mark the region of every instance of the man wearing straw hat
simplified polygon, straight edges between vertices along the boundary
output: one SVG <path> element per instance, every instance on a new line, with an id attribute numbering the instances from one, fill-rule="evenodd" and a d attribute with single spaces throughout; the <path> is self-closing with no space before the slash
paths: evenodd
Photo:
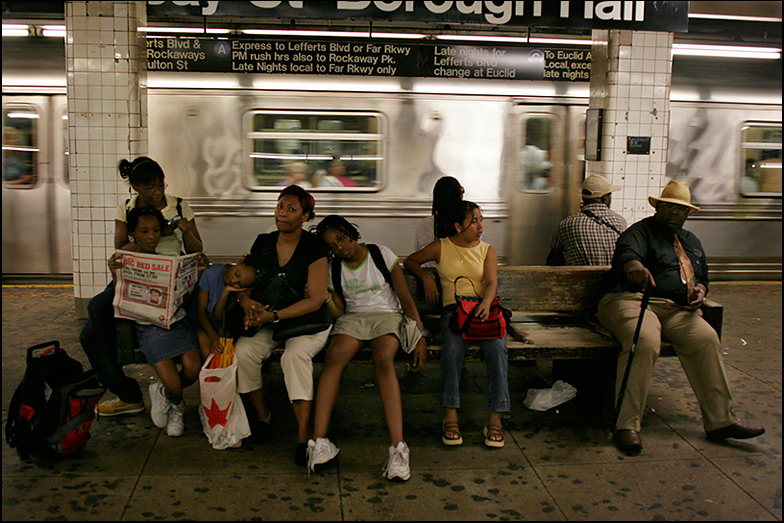
<path id="1" fill-rule="evenodd" d="M 581 211 L 562 220 L 558 226 L 551 242 L 551 253 L 563 251 L 565 265 L 610 265 L 617 239 L 627 225 L 626 220 L 619 214 L 610 209 L 612 197 L 611 193 L 621 188 L 610 184 L 604 176 L 596 174 L 587 177 L 583 182 L 581 192 L 584 203 Z M 548 256 L 548 264 L 560 264 L 555 262 Z"/>
<path id="2" fill-rule="evenodd" d="M 708 291 L 708 271 L 705 254 L 698 237 L 682 228 L 688 216 L 700 208 L 692 204 L 688 184 L 671 180 L 663 190 L 660 198 L 649 197 L 649 202 L 657 209 L 655 214 L 630 226 L 618 239 L 612 262 L 612 288 L 600 301 L 598 308 L 599 321 L 623 344 L 617 367 L 616 396 L 620 393 L 620 386 L 633 343 L 635 348 L 629 373 L 628 382 L 618 414 L 614 438 L 619 449 L 630 454 L 641 451 L 640 429 L 653 367 L 658 356 L 662 337 L 672 342 L 700 405 L 703 423 L 708 439 L 721 440 L 726 438 L 745 439 L 761 435 L 765 429 L 747 427 L 739 423 L 732 411 L 732 399 L 725 373 L 720 341 L 717 334 L 702 317 L 698 310 Z M 644 312 L 639 338 L 634 344 L 633 337 L 641 311 L 641 291 L 650 287 L 650 304 Z"/>

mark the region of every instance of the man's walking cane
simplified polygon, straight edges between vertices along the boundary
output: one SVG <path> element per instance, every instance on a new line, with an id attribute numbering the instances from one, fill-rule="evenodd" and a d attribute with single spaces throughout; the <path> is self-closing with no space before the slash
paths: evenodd
<path id="1" fill-rule="evenodd" d="M 641 309 L 636 328 L 633 338 L 627 363 L 622 381 L 616 406 L 616 412 L 615 423 L 616 427 L 626 388 L 630 372 L 634 354 L 639 337 L 644 316 L 644 314 L 650 300 L 650 295 L 652 287 L 649 284 L 642 297 Z"/>

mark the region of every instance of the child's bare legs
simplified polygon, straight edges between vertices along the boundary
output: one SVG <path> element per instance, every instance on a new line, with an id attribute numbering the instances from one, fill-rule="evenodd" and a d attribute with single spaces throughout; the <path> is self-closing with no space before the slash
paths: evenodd
<path id="1" fill-rule="evenodd" d="M 394 357 L 399 347 L 398 337 L 388 334 L 375 339 L 370 342 L 372 354 L 375 378 L 378 384 L 392 445 L 394 447 L 403 440 L 403 429 L 402 404 L 399 385 L 394 365 Z"/>
<path id="2" fill-rule="evenodd" d="M 176 363 L 174 359 L 169 359 L 161 361 L 153 366 L 154 369 L 164 387 L 167 399 L 173 404 L 177 405 L 182 401 L 182 390 L 196 381 L 201 367 L 201 359 L 199 351 L 192 350 L 187 352 L 180 357 L 182 370 L 178 371 Z"/>
<path id="3" fill-rule="evenodd" d="M 313 439 L 326 437 L 327 431 L 339 388 L 342 373 L 346 366 L 360 349 L 362 345 L 360 341 L 348 335 L 338 334 L 333 339 L 328 349 L 319 379 L 316 397 L 316 405 L 314 419 Z"/>

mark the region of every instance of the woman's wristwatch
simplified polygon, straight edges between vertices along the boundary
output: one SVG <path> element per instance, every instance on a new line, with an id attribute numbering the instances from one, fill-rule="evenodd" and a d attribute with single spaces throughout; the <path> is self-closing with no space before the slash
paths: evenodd
<path id="1" fill-rule="evenodd" d="M 273 323 L 278 323 L 280 320 L 277 310 L 273 310 L 272 312 L 273 316 Z"/>

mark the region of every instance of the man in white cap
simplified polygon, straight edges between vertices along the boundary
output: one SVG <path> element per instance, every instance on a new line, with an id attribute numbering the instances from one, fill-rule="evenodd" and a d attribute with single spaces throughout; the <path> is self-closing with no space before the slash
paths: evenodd
<path id="1" fill-rule="evenodd" d="M 700 405 L 704 430 L 710 440 L 754 438 L 765 432 L 763 428 L 750 428 L 740 424 L 732 411 L 732 399 L 725 373 L 720 341 L 716 332 L 702 317 L 698 310 L 708 291 L 708 269 L 705 255 L 698 237 L 682 228 L 688 216 L 700 208 L 692 204 L 688 184 L 671 180 L 663 190 L 660 198 L 649 197 L 649 201 L 656 209 L 655 215 L 633 224 L 618 239 L 612 263 L 613 288 L 599 301 L 598 319 L 623 345 L 617 364 L 616 399 L 619 394 L 641 308 L 642 290 L 650 289 L 650 302 L 644 314 L 640 334 L 635 347 L 627 385 L 616 423 L 615 442 L 619 449 L 630 454 L 638 453 L 642 447 L 640 431 L 653 366 L 659 354 L 662 337 L 672 342 Z"/>
<path id="2" fill-rule="evenodd" d="M 610 209 L 612 197 L 611 193 L 621 188 L 609 183 L 605 177 L 595 174 L 587 177 L 582 184 L 583 207 L 580 212 L 566 218 L 560 222 L 552 239 L 550 252 L 554 256 L 562 250 L 565 265 L 610 265 L 617 239 L 627 226 L 626 220 L 619 214 Z M 548 264 L 555 265 L 563 264 L 548 256 Z"/>

